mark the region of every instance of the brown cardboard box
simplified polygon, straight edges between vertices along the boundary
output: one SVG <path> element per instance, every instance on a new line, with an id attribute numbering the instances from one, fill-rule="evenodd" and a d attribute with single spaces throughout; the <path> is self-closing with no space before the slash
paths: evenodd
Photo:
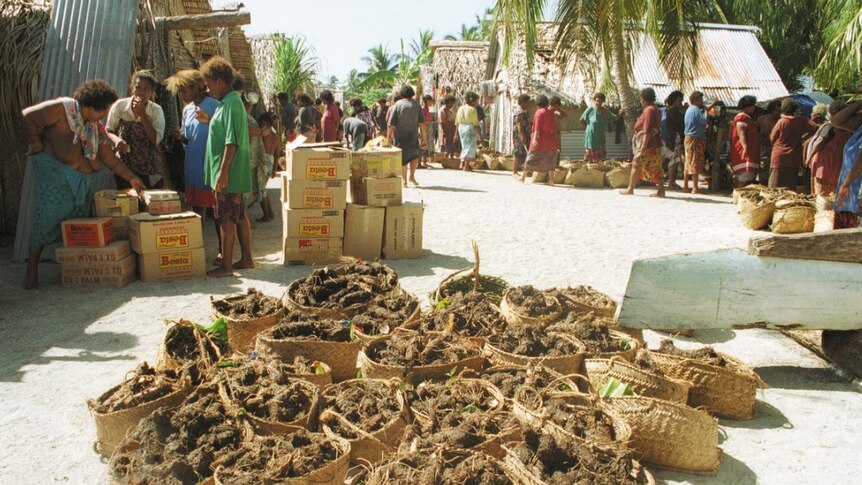
<path id="1" fill-rule="evenodd" d="M 113 261 L 91 262 L 81 262 L 61 263 L 62 272 L 63 276 L 126 276 L 130 274 L 134 276 L 136 268 L 136 259 L 133 255 L 129 254 L 123 258 Z"/>
<path id="2" fill-rule="evenodd" d="M 153 215 L 164 215 L 180 213 L 182 210 L 179 196 L 177 192 L 169 190 L 150 190 L 142 192 L 142 196 L 148 212 Z"/>
<path id="3" fill-rule="evenodd" d="M 386 178 L 401 176 L 401 167 L 402 153 L 400 148 L 388 148 L 379 147 L 375 148 L 364 149 L 357 152 L 353 152 L 351 158 L 351 177 Z"/>
<path id="4" fill-rule="evenodd" d="M 103 247 L 57 248 L 55 251 L 56 261 L 62 265 L 66 264 L 87 263 L 102 263 L 115 262 L 123 259 L 131 254 L 130 242 L 126 241 L 115 241 Z"/>
<path id="5" fill-rule="evenodd" d="M 389 207 L 385 208 L 384 240 L 382 252 L 384 257 L 388 259 L 413 259 L 423 257 L 422 234 L 422 229 L 424 213 L 424 205 L 420 203 L 407 203 L 401 206 Z"/>
<path id="6" fill-rule="evenodd" d="M 293 209 L 283 206 L 283 238 L 341 238 L 344 234 L 344 211 L 338 210 L 306 209 Z"/>
<path id="7" fill-rule="evenodd" d="M 119 240 L 128 241 L 128 236 L 129 220 L 128 216 L 121 216 L 119 217 L 113 217 L 112 222 L 114 230 L 114 237 L 115 241 L 121 241 Z"/>
<path id="8" fill-rule="evenodd" d="M 348 203 L 346 211 L 343 250 L 344 255 L 371 261 L 380 259 L 383 240 L 383 229 L 386 208 L 374 207 Z"/>
<path id="9" fill-rule="evenodd" d="M 61 229 L 63 241 L 65 247 L 102 247 L 110 243 L 114 240 L 114 234 L 112 220 L 109 216 L 101 218 L 71 219 L 61 222 Z"/>
<path id="10" fill-rule="evenodd" d="M 192 211 L 177 214 L 157 216 L 146 213 L 137 214 L 129 217 L 129 239 L 132 249 L 139 254 L 145 254 L 163 251 L 186 250 L 203 247 L 203 238 L 200 216 Z"/>
<path id="11" fill-rule="evenodd" d="M 63 287 L 84 287 L 91 288 L 104 287 L 119 288 L 127 285 L 136 279 L 136 275 L 134 271 L 130 272 L 132 273 L 120 275 L 81 276 L 62 274 L 62 283 Z M 134 260 L 134 256 L 128 258 Z"/>
<path id="12" fill-rule="evenodd" d="M 117 218 L 121 216 L 127 216 L 139 213 L 139 201 L 137 197 L 130 196 L 127 191 L 111 190 L 103 190 L 95 193 L 94 198 L 95 212 L 97 217 L 110 217 Z"/>
<path id="13" fill-rule="evenodd" d="M 399 177 L 380 179 L 371 178 L 351 177 L 350 183 L 351 195 L 351 201 L 356 204 L 380 207 L 398 206 L 402 204 L 402 179 Z"/>
<path id="14" fill-rule="evenodd" d="M 289 266 L 296 265 L 325 264 L 337 262 L 341 259 L 343 240 L 340 238 L 286 238 L 283 243 L 284 264 Z"/>
<path id="15" fill-rule="evenodd" d="M 341 210 L 345 209 L 347 196 L 347 181 L 341 180 L 322 181 L 302 180 L 289 180 L 287 176 L 282 175 L 282 202 L 288 204 L 290 209 L 318 209 Z"/>
<path id="16" fill-rule="evenodd" d="M 341 148 L 306 146 L 292 147 L 288 152 L 286 174 L 289 180 L 346 180 L 350 174 L 350 168 L 351 152 Z"/>
<path id="17" fill-rule="evenodd" d="M 203 247 L 181 249 L 141 254 L 138 257 L 141 280 L 145 282 L 155 282 L 168 281 L 205 276 L 206 270 L 205 251 Z"/>

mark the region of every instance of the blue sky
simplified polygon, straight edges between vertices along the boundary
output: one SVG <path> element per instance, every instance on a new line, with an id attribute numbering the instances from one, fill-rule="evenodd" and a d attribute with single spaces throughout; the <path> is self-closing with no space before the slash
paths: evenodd
<path id="1" fill-rule="evenodd" d="M 310 1 L 282 0 L 244 0 L 245 9 L 251 13 L 252 23 L 244 28 L 248 35 L 282 32 L 286 34 L 303 36 L 314 49 L 321 65 L 321 79 L 335 74 L 342 81 L 352 68 L 363 72 L 368 66 L 361 60 L 371 47 L 381 43 L 388 46 L 391 51 L 400 52 L 400 39 L 405 39 L 405 49 L 421 29 L 435 31 L 435 39 L 441 39 L 447 34 L 458 34 L 462 23 L 474 24 L 475 16 L 494 4 L 493 0 L 314 0 Z"/>

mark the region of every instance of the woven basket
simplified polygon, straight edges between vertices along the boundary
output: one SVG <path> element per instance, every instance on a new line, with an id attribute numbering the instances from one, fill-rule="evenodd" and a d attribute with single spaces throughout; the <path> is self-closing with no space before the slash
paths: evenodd
<path id="1" fill-rule="evenodd" d="M 321 366 L 324 372 L 317 374 L 288 374 L 289 379 L 290 378 L 302 379 L 311 383 L 322 389 L 332 384 L 332 371 L 330 366 L 323 362 L 316 362 L 316 364 Z"/>
<path id="2" fill-rule="evenodd" d="M 578 353 L 569 355 L 550 357 L 545 357 L 541 356 L 537 357 L 519 355 L 504 351 L 489 342 L 485 342 L 485 352 L 494 364 L 511 364 L 521 366 L 543 366 L 564 375 L 577 374 L 580 370 L 581 365 L 585 356 L 585 351 L 582 343 L 571 337 L 564 335 L 560 335 L 560 338 L 565 338 L 577 344 L 580 349 Z"/>
<path id="3" fill-rule="evenodd" d="M 721 451 L 718 447 L 718 433 L 717 420 L 704 411 L 694 409 L 682 404 L 641 396 L 625 396 L 600 400 L 601 407 L 611 413 L 617 414 L 631 429 L 631 438 L 628 446 L 646 461 L 660 467 L 692 473 L 714 474 L 719 468 L 721 457 Z"/>
<path id="4" fill-rule="evenodd" d="M 122 385 L 115 386 L 104 393 L 95 400 L 91 400 L 86 403 L 95 422 L 97 439 L 94 447 L 97 452 L 106 457 L 110 457 L 129 431 L 137 426 L 140 421 L 148 416 L 158 408 L 173 408 L 179 406 L 192 390 L 191 382 L 186 378 L 177 383 L 179 388 L 172 392 L 155 400 L 125 409 L 107 413 L 99 413 L 95 411 L 96 403 L 106 399 L 117 391 Z"/>
<path id="5" fill-rule="evenodd" d="M 629 186 L 632 169 L 630 163 L 629 165 L 615 168 L 605 174 L 607 185 L 613 188 L 625 188 Z"/>
<path id="6" fill-rule="evenodd" d="M 531 410 L 516 404 L 513 408 L 513 412 L 520 421 L 527 427 L 540 428 L 546 433 L 558 438 L 569 437 L 580 440 L 587 440 L 601 447 L 617 449 L 626 444 L 631 438 L 632 431 L 626 422 L 617 414 L 611 411 L 598 409 L 608 417 L 614 430 L 614 439 L 610 441 L 598 441 L 591 438 L 582 438 L 573 434 L 552 421 L 545 410 Z M 585 412 L 597 411 L 594 403 L 589 404 L 572 404 L 570 408 Z"/>
<path id="7" fill-rule="evenodd" d="M 415 379 L 440 378 L 447 377 L 455 367 L 459 372 L 465 369 L 481 370 L 484 365 L 484 356 L 479 345 L 470 339 L 462 338 L 470 346 L 476 346 L 477 355 L 469 357 L 453 362 L 430 365 L 410 367 L 377 363 L 367 356 L 364 349 L 361 353 L 361 362 L 362 376 L 366 378 L 387 379 L 401 379 L 407 381 L 411 381 Z M 369 344 L 366 348 L 375 345 L 380 345 L 390 337 L 382 337 Z"/>
<path id="8" fill-rule="evenodd" d="M 646 371 L 618 357 L 612 357 L 608 359 L 585 359 L 584 364 L 587 375 L 594 390 L 600 390 L 610 378 L 614 378 L 623 383 L 627 384 L 636 394 L 684 404 L 688 401 L 688 391 L 691 386 L 690 382 L 671 377 L 658 375 L 652 372 Z"/>
<path id="9" fill-rule="evenodd" d="M 318 340 L 273 339 L 266 335 L 258 335 L 256 349 L 260 353 L 274 355 L 289 363 L 297 356 L 302 356 L 308 359 L 326 363 L 331 369 L 333 383 L 354 378 L 356 374 L 356 364 L 358 355 L 362 345 L 360 341 L 348 342 L 330 342 Z"/>
<path id="10" fill-rule="evenodd" d="M 200 360 L 207 368 L 212 365 L 213 361 L 210 357 L 214 357 L 215 361 L 222 357 L 221 350 L 211 337 L 196 327 L 194 323 L 184 320 L 177 321 L 166 321 L 169 325 L 164 338 L 160 344 L 157 353 L 156 363 L 154 368 L 158 371 L 174 370 L 178 370 L 186 363 L 176 359 L 167 352 L 166 341 L 174 332 L 182 328 L 191 328 L 195 339 L 198 350 L 202 358 Z"/>
<path id="11" fill-rule="evenodd" d="M 225 378 L 224 384 L 219 386 L 219 394 L 223 401 L 238 414 L 242 414 L 254 429 L 256 435 L 268 435 L 289 434 L 295 432 L 300 428 L 315 429 L 317 417 L 319 410 L 320 389 L 312 383 L 302 379 L 295 380 L 303 389 L 312 396 L 309 408 L 300 418 L 290 422 L 281 422 L 258 417 L 243 409 L 241 404 L 232 394 L 229 384 Z M 228 373 L 237 368 L 222 370 Z"/>
<path id="12" fill-rule="evenodd" d="M 773 233 L 784 234 L 789 234 L 813 232 L 814 229 L 816 208 L 808 206 L 794 206 L 789 208 L 776 209 L 773 215 L 771 229 Z"/>
<path id="13" fill-rule="evenodd" d="M 500 170 L 514 171 L 514 165 L 515 161 L 513 156 L 502 156 L 498 158 L 501 165 Z"/>
<path id="14" fill-rule="evenodd" d="M 772 220 L 775 209 L 775 203 L 766 201 L 757 202 L 745 197 L 740 197 L 739 209 L 738 213 L 743 226 L 751 230 L 761 230 Z"/>
<path id="15" fill-rule="evenodd" d="M 374 485 L 390 485 L 396 482 L 389 475 L 391 470 L 403 467 L 415 469 L 413 464 L 416 453 L 429 453 L 440 454 L 446 463 L 457 464 L 464 460 L 469 460 L 475 457 L 481 457 L 496 463 L 511 483 L 522 485 L 541 485 L 541 482 L 526 482 L 520 481 L 516 471 L 510 469 L 508 464 L 492 455 L 480 451 L 459 449 L 447 447 L 442 447 L 432 450 L 415 450 L 405 454 L 401 454 L 369 471 L 360 471 L 355 481 L 351 482 L 351 485 L 359 484 Z M 401 462 L 403 458 L 407 463 Z M 415 485 L 426 485 L 424 483 Z"/>
<path id="16" fill-rule="evenodd" d="M 580 285 L 576 287 L 558 290 L 557 293 L 565 311 L 580 313 L 587 313 L 591 312 L 600 317 L 613 318 L 615 314 L 617 306 L 617 302 L 609 296 L 587 285 Z M 603 302 L 597 305 L 595 300 Z"/>
<path id="17" fill-rule="evenodd" d="M 495 413 L 503 411 L 507 401 L 501 392 L 493 385 L 483 380 L 467 378 L 459 378 L 451 384 L 452 388 L 465 387 L 478 387 L 488 392 L 496 403 L 492 403 L 488 410 L 481 412 L 490 413 Z M 410 403 L 410 412 L 415 421 L 421 426 L 426 427 L 432 425 L 435 421 L 434 416 L 430 416 L 419 410 Z"/>
<path id="18" fill-rule="evenodd" d="M 449 294 L 460 291 L 465 293 L 472 290 L 474 283 L 474 277 L 472 273 L 475 267 L 471 266 L 454 272 L 447 276 L 437 287 L 433 293 L 429 295 L 431 305 L 434 306 Z M 499 303 L 504 293 L 509 286 L 507 282 L 500 278 L 493 276 L 478 274 L 478 280 L 479 292 L 484 294 L 496 302 Z"/>
<path id="19" fill-rule="evenodd" d="M 461 169 L 461 160 L 458 158 L 444 158 L 439 160 L 444 169 L 458 170 Z"/>
<path id="20" fill-rule="evenodd" d="M 559 310 L 549 314 L 538 317 L 531 317 L 521 312 L 518 306 L 511 302 L 509 297 L 509 293 L 511 289 L 507 289 L 503 295 L 500 305 L 500 311 L 503 316 L 510 325 L 539 326 L 559 320 L 562 313 L 562 305 L 556 297 L 545 294 L 545 301 L 553 300 L 557 302 Z"/>
<path id="21" fill-rule="evenodd" d="M 340 452 L 338 458 L 320 468 L 300 477 L 281 479 L 277 483 L 285 485 L 343 485 L 347 477 L 349 465 L 350 450 L 350 445 L 346 440 L 333 438 L 333 443 Z M 219 465 L 214 474 L 214 480 L 217 485 L 230 485 L 221 481 L 220 477 L 221 465 Z M 276 482 L 265 481 L 260 483 L 274 483 Z"/>
<path id="22" fill-rule="evenodd" d="M 564 184 L 568 175 L 571 171 L 564 169 L 556 169 L 553 173 L 553 184 Z"/>
<path id="23" fill-rule="evenodd" d="M 320 417 L 321 426 L 326 435 L 339 436 L 326 424 L 331 420 L 337 420 L 345 427 L 358 435 L 358 438 L 348 440 L 351 446 L 350 459 L 351 464 L 375 464 L 388 454 L 395 452 L 407 426 L 407 409 L 403 393 L 393 386 L 393 382 L 379 380 L 390 387 L 395 394 L 401 408 L 397 416 L 382 426 L 379 430 L 371 432 L 358 428 L 355 424 L 350 422 L 342 415 L 331 409 L 324 409 Z M 371 379 L 345 381 L 339 385 L 349 383 L 375 381 Z"/>
<path id="24" fill-rule="evenodd" d="M 216 303 L 221 302 L 228 302 L 242 298 L 247 295 L 235 295 L 219 300 L 213 300 L 211 296 L 212 316 L 213 319 L 224 318 L 227 323 L 228 331 L 228 344 L 231 350 L 242 352 L 248 351 L 254 347 L 257 334 L 268 329 L 277 324 L 284 313 L 283 307 L 274 313 L 264 316 L 240 319 L 229 317 L 219 312 L 216 308 Z"/>
<path id="25" fill-rule="evenodd" d="M 748 194 L 754 194 L 759 193 L 765 190 L 770 190 L 765 186 L 756 184 L 752 184 L 747 186 L 734 189 L 732 195 L 732 205 L 738 205 L 743 197 Z"/>
<path id="26" fill-rule="evenodd" d="M 483 154 L 482 157 L 484 160 L 488 170 L 499 170 L 501 164 L 497 155 Z"/>
<path id="27" fill-rule="evenodd" d="M 285 308 L 289 310 L 298 310 L 308 314 L 314 315 L 320 318 L 339 319 L 349 319 L 364 310 L 368 304 L 364 303 L 358 303 L 345 308 L 333 308 L 311 307 L 299 304 L 293 297 L 297 286 L 304 280 L 301 278 L 291 282 L 288 286 L 282 298 Z M 387 296 L 400 295 L 402 291 L 401 286 L 397 284 L 386 292 L 380 295 Z M 339 264 L 349 264 L 355 261 L 352 257 Z M 398 278 L 394 271 L 387 267 L 391 277 Z"/>
<path id="28" fill-rule="evenodd" d="M 619 357 L 626 361 L 631 362 L 634 358 L 637 352 L 641 347 L 641 343 L 635 338 L 630 335 L 615 329 L 610 329 L 609 333 L 615 340 L 628 342 L 629 350 L 625 350 L 610 352 L 602 352 L 590 353 L 588 348 L 586 359 L 610 359 L 614 357 Z"/>
<path id="29" fill-rule="evenodd" d="M 536 184 L 541 183 L 548 183 L 551 179 L 548 172 L 533 172 L 532 182 Z"/>
<path id="30" fill-rule="evenodd" d="M 572 184 L 574 187 L 587 188 L 604 188 L 605 172 L 588 168 L 580 168 L 572 172 Z"/>
<path id="31" fill-rule="evenodd" d="M 659 353 L 651 353 L 655 363 L 660 366 L 666 375 L 693 383 L 688 396 L 688 404 L 693 407 L 704 407 L 711 413 L 724 418 L 740 420 L 754 419 L 756 391 L 760 381 L 754 370 L 730 356 L 719 354 L 727 363 L 726 367 L 718 366 L 694 359 L 690 359 Z"/>

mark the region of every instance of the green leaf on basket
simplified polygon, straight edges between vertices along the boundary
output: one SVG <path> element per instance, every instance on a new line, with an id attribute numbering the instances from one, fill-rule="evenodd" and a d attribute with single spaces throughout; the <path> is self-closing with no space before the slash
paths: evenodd
<path id="1" fill-rule="evenodd" d="M 558 389 L 560 391 L 573 391 L 573 390 L 569 385 L 565 384 L 561 384 Z"/>
<path id="2" fill-rule="evenodd" d="M 631 350 L 631 345 L 629 341 L 624 339 L 620 339 L 618 342 L 621 348 L 625 351 Z"/>
<path id="3" fill-rule="evenodd" d="M 480 409 L 476 406 L 472 404 L 471 404 L 464 406 L 461 411 L 462 414 L 471 413 L 475 413 L 480 411 Z"/>
<path id="4" fill-rule="evenodd" d="M 456 375 L 458 367 L 456 366 L 455 366 L 450 369 L 450 370 L 446 375 L 450 377 L 452 377 Z"/>
<path id="5" fill-rule="evenodd" d="M 314 362 L 312 366 L 315 374 L 324 374 L 327 372 L 326 371 L 323 366 L 320 362 Z"/>
<path id="6" fill-rule="evenodd" d="M 358 369 L 356 373 L 356 378 L 359 379 L 363 378 L 363 374 L 361 369 Z"/>
<path id="7" fill-rule="evenodd" d="M 227 321 L 223 316 L 214 321 L 211 325 L 207 327 L 197 324 L 194 325 L 200 330 L 224 342 L 228 342 L 228 332 Z"/>
<path id="8" fill-rule="evenodd" d="M 227 360 L 216 363 L 216 367 L 221 368 L 235 367 L 239 367 L 241 365 L 237 362 L 232 360 Z"/>
<path id="9" fill-rule="evenodd" d="M 612 397 L 630 396 L 634 395 L 632 388 L 626 384 L 614 378 L 610 378 L 599 391 L 599 396 L 603 398 Z"/>
<path id="10" fill-rule="evenodd" d="M 443 310 L 448 307 L 449 303 L 449 302 L 448 298 L 444 298 L 437 303 L 435 307 L 435 312 L 439 312 Z"/>

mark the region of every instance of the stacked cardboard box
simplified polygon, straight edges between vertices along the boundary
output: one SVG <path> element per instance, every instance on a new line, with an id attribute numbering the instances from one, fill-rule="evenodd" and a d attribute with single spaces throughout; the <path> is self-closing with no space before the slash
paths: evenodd
<path id="1" fill-rule="evenodd" d="M 288 145 L 287 170 L 282 173 L 283 233 L 284 265 L 327 263 L 336 262 L 341 258 L 344 233 L 344 213 L 347 197 L 347 187 L 350 168 L 351 152 L 325 144 L 301 145 L 303 139 Z"/>
<path id="2" fill-rule="evenodd" d="M 62 271 L 62 283 L 64 287 L 124 287 L 136 278 L 136 262 L 129 249 L 129 241 L 115 241 L 112 217 L 101 217 L 88 219 L 73 219 L 65 221 L 61 224 L 64 247 L 56 249 L 55 254 Z"/>
<path id="3" fill-rule="evenodd" d="M 350 186 L 352 203 L 348 205 L 345 224 L 344 255 L 370 260 L 378 259 L 382 256 L 388 259 L 422 258 L 423 254 L 422 245 L 422 229 L 424 205 L 414 203 L 402 203 L 401 150 L 396 148 L 367 148 L 352 154 Z"/>
<path id="4" fill-rule="evenodd" d="M 148 213 L 155 215 L 163 215 L 176 214 L 182 211 L 179 195 L 176 191 L 168 190 L 148 190 L 141 193 Z"/>
<path id="5" fill-rule="evenodd" d="M 193 212 L 182 212 L 177 214 L 157 215 L 142 213 L 130 216 L 129 233 L 129 240 L 132 250 L 137 253 L 140 268 L 141 280 L 146 282 L 167 281 L 204 276 L 206 272 L 205 254 L 200 216 Z"/>
<path id="6" fill-rule="evenodd" d="M 103 190 L 98 192 L 94 196 L 94 204 L 96 217 L 111 217 L 112 219 L 115 240 L 128 240 L 128 216 L 139 213 L 139 201 L 137 197 L 129 195 L 128 191 L 108 190 Z"/>

